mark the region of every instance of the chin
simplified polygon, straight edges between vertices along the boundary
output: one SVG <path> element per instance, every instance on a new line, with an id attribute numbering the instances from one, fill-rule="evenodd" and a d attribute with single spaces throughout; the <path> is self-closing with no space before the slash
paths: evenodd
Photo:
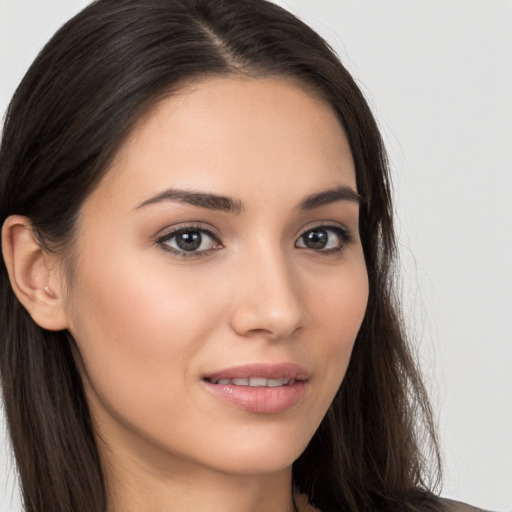
<path id="1" fill-rule="evenodd" d="M 226 444 L 218 446 L 212 461 L 221 472 L 244 475 L 280 472 L 291 467 L 295 460 L 301 455 L 310 439 L 295 440 L 284 434 L 271 439 L 249 439 L 244 443 L 230 443 L 229 448 Z"/>

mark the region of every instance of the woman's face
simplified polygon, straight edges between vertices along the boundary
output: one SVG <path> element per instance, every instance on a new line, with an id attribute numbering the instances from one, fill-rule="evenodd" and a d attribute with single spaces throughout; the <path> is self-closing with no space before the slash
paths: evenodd
<path id="1" fill-rule="evenodd" d="M 354 342 L 365 311 L 368 292 L 366 268 L 358 231 L 358 209 L 354 165 L 345 135 L 329 105 L 283 79 L 218 79 L 192 85 L 164 101 L 142 119 L 117 155 L 109 172 L 83 205 L 78 222 L 70 296 L 65 306 L 70 330 L 76 340 L 81 357 L 84 384 L 98 434 L 113 458 L 157 471 L 203 469 L 242 474 L 269 472 L 287 468 L 303 451 L 321 421 L 344 377 Z"/>

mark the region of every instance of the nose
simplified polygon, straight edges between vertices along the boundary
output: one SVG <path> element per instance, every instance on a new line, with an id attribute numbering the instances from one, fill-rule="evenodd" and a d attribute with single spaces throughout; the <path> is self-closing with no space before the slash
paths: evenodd
<path id="1" fill-rule="evenodd" d="M 283 340 L 289 338 L 301 328 L 305 319 L 305 310 L 300 290 L 300 284 L 291 264 L 279 253 L 260 253 L 241 263 L 237 269 L 237 290 L 230 314 L 230 323 L 232 328 L 238 335 L 246 337 L 261 337 L 271 340 Z"/>

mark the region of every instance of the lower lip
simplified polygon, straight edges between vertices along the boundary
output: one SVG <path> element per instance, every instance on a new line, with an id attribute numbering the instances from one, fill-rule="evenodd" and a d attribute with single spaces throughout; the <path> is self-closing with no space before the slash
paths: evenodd
<path id="1" fill-rule="evenodd" d="M 222 400 L 238 408 L 246 410 L 251 412 L 263 414 L 277 414 L 293 407 L 301 401 L 304 395 L 306 389 L 307 381 L 296 381 L 292 384 L 286 386 L 270 387 L 258 387 L 214 384 L 204 380 L 203 383 L 208 390 Z"/>

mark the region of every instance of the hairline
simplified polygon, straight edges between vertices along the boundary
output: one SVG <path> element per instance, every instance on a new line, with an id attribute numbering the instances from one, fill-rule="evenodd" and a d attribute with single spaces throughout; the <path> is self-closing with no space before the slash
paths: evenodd
<path id="1" fill-rule="evenodd" d="M 156 92 L 141 101 L 134 110 L 134 115 L 112 149 L 105 156 L 100 168 L 99 178 L 90 189 L 77 209 L 72 229 L 68 234 L 67 238 L 56 244 L 49 243 L 40 235 L 45 244 L 45 249 L 52 252 L 57 252 L 61 260 L 63 274 L 67 282 L 66 290 L 68 300 L 72 300 L 71 283 L 75 280 L 79 257 L 76 250 L 80 227 L 80 219 L 84 204 L 90 196 L 111 172 L 117 157 L 123 148 L 135 135 L 138 128 L 147 121 L 164 102 L 182 93 L 186 94 L 209 83 L 224 79 L 229 80 L 244 80 L 249 81 L 266 79 L 295 87 L 319 101 L 328 106 L 337 119 L 342 133 L 348 139 L 348 135 L 338 112 L 334 105 L 327 97 L 322 88 L 312 81 L 291 73 L 275 72 L 249 67 L 233 67 L 230 62 L 231 67 L 222 72 L 211 72 L 197 73 L 162 88 L 161 92 Z M 354 153 L 350 147 L 351 155 L 354 160 Z M 355 170 L 357 180 L 357 164 Z"/>

